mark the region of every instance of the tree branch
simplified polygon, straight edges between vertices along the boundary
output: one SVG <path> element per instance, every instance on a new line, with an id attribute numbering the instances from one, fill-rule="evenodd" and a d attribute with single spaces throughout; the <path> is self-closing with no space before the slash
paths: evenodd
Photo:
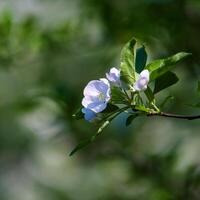
<path id="1" fill-rule="evenodd" d="M 200 119 L 200 115 L 181 115 L 169 113 L 161 112 L 159 113 L 150 113 L 146 116 L 159 116 L 171 118 L 176 118 L 180 119 L 191 120 Z"/>

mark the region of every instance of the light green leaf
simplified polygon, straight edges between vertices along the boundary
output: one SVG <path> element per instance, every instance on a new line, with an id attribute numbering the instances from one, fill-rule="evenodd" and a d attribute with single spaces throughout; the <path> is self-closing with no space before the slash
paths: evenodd
<path id="1" fill-rule="evenodd" d="M 104 128 L 105 128 L 109 125 L 110 121 L 111 120 L 108 120 L 104 122 L 99 128 L 97 132 L 98 134 L 102 132 Z"/>
<path id="2" fill-rule="evenodd" d="M 154 94 L 155 94 L 173 85 L 174 83 L 175 85 L 178 81 L 179 80 L 175 73 L 169 71 L 167 72 L 156 79 L 155 82 Z"/>
<path id="3" fill-rule="evenodd" d="M 147 55 L 144 44 L 143 46 L 137 49 L 136 52 L 135 67 L 137 73 L 141 73 L 142 72 L 146 65 L 147 59 Z"/>
<path id="4" fill-rule="evenodd" d="M 124 46 L 121 52 L 121 59 L 120 63 L 121 75 L 120 79 L 124 82 L 129 85 L 132 85 L 135 81 L 135 77 L 134 60 L 134 49 L 136 42 L 137 41 L 133 38 Z"/>
<path id="5" fill-rule="evenodd" d="M 173 69 L 174 65 L 178 63 L 190 55 L 191 55 L 191 53 L 181 52 L 165 59 L 156 60 L 146 66 L 146 70 L 147 69 L 151 72 L 150 77 L 151 82 L 168 71 L 171 71 L 169 70 Z"/>

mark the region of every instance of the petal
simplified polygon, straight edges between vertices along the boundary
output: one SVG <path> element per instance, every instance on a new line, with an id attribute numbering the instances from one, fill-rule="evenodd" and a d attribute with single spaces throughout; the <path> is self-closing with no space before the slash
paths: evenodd
<path id="1" fill-rule="evenodd" d="M 101 78 L 100 81 L 106 85 L 108 87 L 110 87 L 110 85 L 109 81 L 105 78 Z"/>
<path id="2" fill-rule="evenodd" d="M 120 72 L 117 68 L 113 67 L 115 68 L 111 68 L 109 73 L 106 73 L 106 76 L 109 81 L 117 85 L 119 85 L 120 81 Z"/>
<path id="3" fill-rule="evenodd" d="M 91 110 L 84 108 L 83 107 L 82 111 L 84 114 L 85 121 L 86 120 L 92 122 L 96 117 L 96 113 L 95 113 Z"/>
<path id="4" fill-rule="evenodd" d="M 89 109 L 95 112 L 96 113 L 98 113 L 102 111 L 106 108 L 107 104 L 108 103 L 102 102 L 95 102 L 90 104 L 86 107 Z"/>
<path id="5" fill-rule="evenodd" d="M 136 82 L 134 85 L 134 89 L 137 91 L 142 91 L 147 89 L 148 81 L 146 78 L 141 78 L 137 81 Z"/>
<path id="6" fill-rule="evenodd" d="M 94 102 L 98 102 L 99 100 L 99 98 L 97 97 L 89 96 L 85 96 L 82 100 L 82 104 L 86 109 L 88 105 Z"/>
<path id="7" fill-rule="evenodd" d="M 114 67 L 110 69 L 110 73 L 112 73 L 116 75 L 117 76 L 121 75 L 120 74 L 120 71 L 116 68 Z"/>
<path id="8" fill-rule="evenodd" d="M 97 80 L 92 80 L 94 81 L 90 81 L 86 86 L 84 89 L 84 93 L 83 91 L 84 96 L 98 96 L 99 95 L 99 91 L 97 85 L 98 87 L 99 81 Z"/>
<path id="9" fill-rule="evenodd" d="M 140 78 L 144 78 L 148 80 L 149 82 L 149 71 L 147 70 L 143 70 L 140 74 Z"/>

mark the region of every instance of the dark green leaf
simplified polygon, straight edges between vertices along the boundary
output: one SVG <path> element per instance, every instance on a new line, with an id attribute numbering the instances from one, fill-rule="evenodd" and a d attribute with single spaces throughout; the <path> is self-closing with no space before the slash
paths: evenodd
<path id="1" fill-rule="evenodd" d="M 169 70 L 173 69 L 174 65 L 178 63 L 190 55 L 191 55 L 190 53 L 182 52 L 181 52 L 165 59 L 162 59 L 154 61 L 146 66 L 146 70 L 147 69 L 151 72 L 150 77 L 151 82 L 153 80 L 154 80 L 168 71 L 171 71 Z"/>
<path id="2" fill-rule="evenodd" d="M 111 100 L 113 103 L 122 104 L 126 102 L 126 95 L 121 91 L 119 87 L 112 87 L 111 90 Z"/>
<path id="3" fill-rule="evenodd" d="M 130 85 L 134 83 L 135 82 L 135 78 L 134 61 L 134 47 L 136 43 L 136 40 L 133 38 L 124 46 L 121 52 L 121 61 L 120 65 L 121 73 L 121 80 L 125 82 L 126 84 Z"/>
<path id="4" fill-rule="evenodd" d="M 116 111 L 119 110 L 119 107 L 110 103 L 108 103 L 106 108 L 103 112 L 102 110 L 102 113 L 111 113 Z"/>
<path id="5" fill-rule="evenodd" d="M 147 87 L 147 88 L 144 92 L 149 101 L 149 102 L 153 102 L 155 98 L 154 99 L 154 95 L 150 87 Z"/>
<path id="6" fill-rule="evenodd" d="M 73 149 L 69 155 L 70 156 L 71 156 L 79 150 L 85 147 L 91 143 L 92 142 L 92 138 L 88 138 L 90 139 L 86 139 L 82 141 Z"/>
<path id="7" fill-rule="evenodd" d="M 143 46 L 137 49 L 136 52 L 135 67 L 137 73 L 141 73 L 145 67 L 146 65 L 147 59 L 147 55 L 144 45 Z"/>
<path id="8" fill-rule="evenodd" d="M 178 78 L 175 73 L 169 71 L 167 72 L 156 79 L 155 82 L 154 94 L 155 94 L 159 92 L 164 89 L 168 88 L 168 87 L 172 86 L 172 85 L 177 83 L 179 79 Z"/>
<path id="9" fill-rule="evenodd" d="M 126 126 L 129 126 L 132 122 L 138 115 L 136 114 L 134 115 L 127 116 L 129 117 L 126 119 Z"/>
<path id="10" fill-rule="evenodd" d="M 110 124 L 110 122 L 122 112 L 128 109 L 128 107 L 124 107 L 124 108 L 119 109 L 118 113 L 117 111 L 108 118 L 105 118 L 103 122 L 101 124 L 98 130 L 97 129 L 97 133 L 90 138 L 85 140 L 84 140 L 78 144 L 70 154 L 70 156 L 71 156 L 79 150 L 85 147 L 90 144 L 90 143 L 95 141 L 96 139 L 100 134 L 103 130 L 105 128 Z"/>
<path id="11" fill-rule="evenodd" d="M 74 119 L 79 120 L 84 118 L 84 115 L 81 110 L 82 110 L 82 107 L 78 109 L 72 116 Z"/>
<path id="12" fill-rule="evenodd" d="M 160 105 L 161 110 L 163 107 L 164 109 L 164 107 L 168 101 L 175 99 L 174 98 L 174 97 L 170 95 L 166 97 Z"/>
<path id="13" fill-rule="evenodd" d="M 82 141 L 73 149 L 69 155 L 71 156 L 81 149 L 87 146 L 91 143 L 94 142 L 98 135 L 99 136 L 100 134 L 106 126 L 109 126 L 107 125 L 111 122 L 108 120 L 107 120 L 103 122 L 98 130 L 96 134 L 89 138 Z"/>

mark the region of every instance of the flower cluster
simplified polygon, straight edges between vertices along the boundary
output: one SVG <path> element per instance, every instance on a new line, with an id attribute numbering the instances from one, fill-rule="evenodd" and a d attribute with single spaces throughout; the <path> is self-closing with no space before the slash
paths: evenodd
<path id="1" fill-rule="evenodd" d="M 118 87 L 126 93 L 125 89 L 123 89 L 120 78 L 120 70 L 116 68 L 111 68 L 109 72 L 107 73 L 106 74 L 106 78 L 102 78 L 99 80 L 93 80 L 88 83 L 85 88 L 83 93 L 84 97 L 82 101 L 82 112 L 84 115 L 85 120 L 92 122 L 98 116 L 96 115 L 106 109 L 108 103 L 111 99 L 111 87 L 113 86 Z M 139 75 L 139 76 L 136 82 L 131 87 L 133 92 L 142 91 L 146 90 L 149 82 L 149 71 L 147 70 L 143 70 Z"/>
<path id="2" fill-rule="evenodd" d="M 179 62 L 192 54 L 185 52 L 180 52 L 172 56 L 147 63 L 148 57 L 145 46 L 143 45 L 134 38 L 133 38 L 125 44 L 121 51 L 120 58 L 120 64 L 119 68 L 111 68 L 109 72 L 105 74 L 105 77 L 98 80 L 93 80 L 88 83 L 84 89 L 84 97 L 82 100 L 82 108 L 80 109 L 73 115 L 75 119 L 84 119 L 90 122 L 95 122 L 98 128 L 96 133 L 87 139 L 78 144 L 70 154 L 72 156 L 75 152 L 93 142 L 106 127 L 120 114 L 126 112 L 127 116 L 125 123 L 128 127 L 138 116 L 162 116 L 179 118 L 184 119 L 196 119 L 200 116 L 183 116 L 171 114 L 166 114 L 160 110 L 171 97 L 167 96 L 160 104 L 160 106 L 157 105 L 157 100 L 155 95 L 173 85 L 177 83 L 179 79 L 171 70 Z M 153 88 L 149 85 L 150 81 L 154 87 Z"/>

